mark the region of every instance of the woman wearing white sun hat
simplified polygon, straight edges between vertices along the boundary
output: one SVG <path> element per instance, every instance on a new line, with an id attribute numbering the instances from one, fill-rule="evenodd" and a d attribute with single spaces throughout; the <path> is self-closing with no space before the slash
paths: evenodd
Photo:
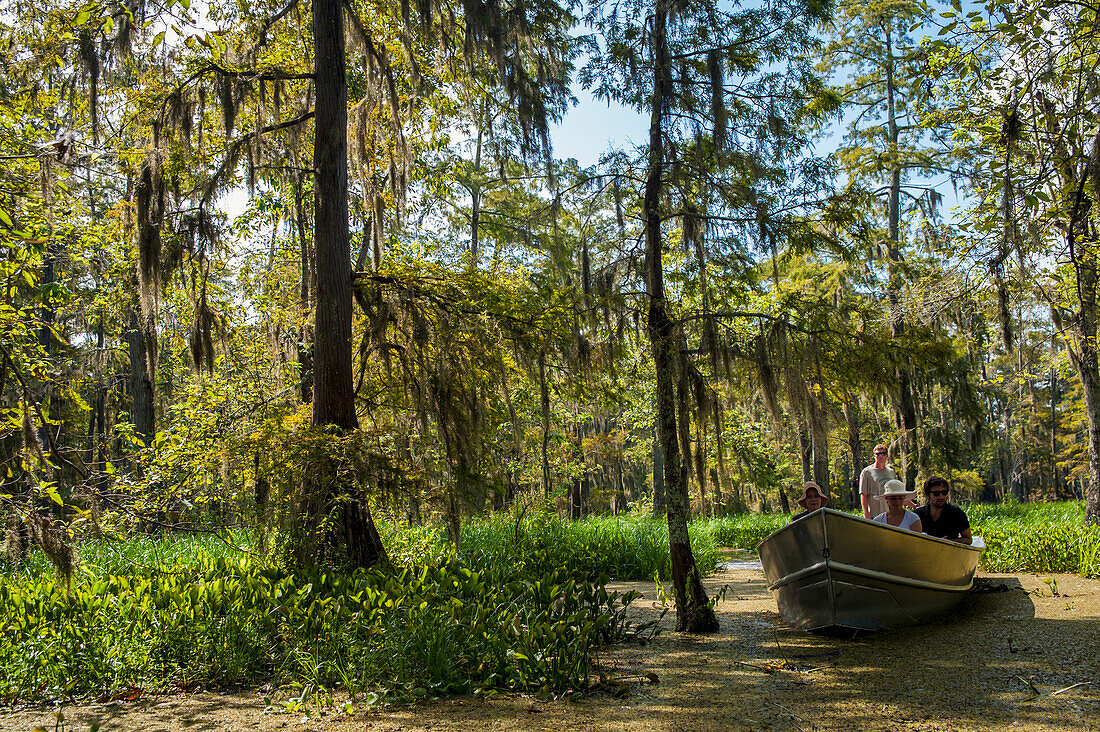
<path id="1" fill-rule="evenodd" d="M 886 501 L 887 510 L 874 517 L 873 521 L 920 533 L 922 529 L 921 522 L 918 516 L 905 508 L 904 502 L 916 494 L 916 491 L 907 491 L 904 484 L 898 479 L 886 481 L 882 498 Z"/>

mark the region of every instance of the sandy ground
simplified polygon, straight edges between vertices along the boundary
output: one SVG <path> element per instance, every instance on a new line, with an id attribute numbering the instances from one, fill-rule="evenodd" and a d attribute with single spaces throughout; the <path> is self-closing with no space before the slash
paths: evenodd
<path id="1" fill-rule="evenodd" d="M 839 638 L 802 633 L 783 627 L 759 569 L 736 564 L 707 580 L 712 593 L 727 587 L 718 609 L 722 630 L 713 636 L 689 637 L 666 631 L 652 643 L 621 645 L 600 654 L 599 663 L 610 678 L 626 682 L 625 697 L 602 692 L 577 701 L 562 699 L 542 702 L 525 695 L 499 695 L 489 699 L 452 698 L 409 708 L 388 708 L 304 713 L 264 707 L 264 692 L 148 697 L 131 702 L 68 707 L 61 727 L 50 709 L 0 709 L 0 731 L 29 732 L 38 726 L 84 732 L 97 722 L 101 729 L 131 732 L 350 731 L 567 730 L 641 732 L 689 732 L 701 730 L 1100 730 L 1100 582 L 1067 575 L 1044 576 L 983 574 L 977 589 L 954 613 L 934 623 L 890 632 Z M 631 607 L 636 618 L 656 617 L 661 607 L 652 583 L 616 583 L 615 590 L 638 589 L 645 595 Z"/>

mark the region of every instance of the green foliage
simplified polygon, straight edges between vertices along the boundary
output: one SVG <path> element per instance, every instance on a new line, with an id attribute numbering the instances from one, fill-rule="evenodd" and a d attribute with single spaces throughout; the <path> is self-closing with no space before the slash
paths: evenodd
<path id="1" fill-rule="evenodd" d="M 0 683 L 0 700 L 70 697 L 85 693 L 111 693 L 121 689 L 203 685 L 234 686 L 271 680 L 321 688 L 341 687 L 353 695 L 368 689 L 410 700 L 428 695 L 503 688 L 548 694 L 587 688 L 592 648 L 629 632 L 623 616 L 634 596 L 609 593 L 598 584 L 575 580 L 564 567 L 540 577 L 506 579 L 491 571 L 479 572 L 454 564 L 386 574 L 361 570 L 350 574 L 317 572 L 293 574 L 243 558 L 206 559 L 134 574 L 90 574 L 67 591 L 50 577 L 0 578 L 0 663 L 6 671 Z"/>
<path id="2" fill-rule="evenodd" d="M 765 537 L 789 523 L 790 517 L 784 514 L 755 514 L 750 513 L 726 516 L 697 522 L 696 527 L 711 535 L 714 543 L 718 546 L 752 551 Z"/>
<path id="3" fill-rule="evenodd" d="M 485 571 L 495 567 L 511 578 L 549 575 L 557 568 L 566 567 L 571 576 L 593 581 L 605 576 L 625 581 L 668 577 L 670 572 L 667 523 L 650 515 L 610 516 L 592 516 L 579 521 L 563 519 L 544 509 L 528 513 L 515 511 L 487 516 L 470 522 L 463 527 L 461 544 L 456 556 L 465 565 Z M 395 561 L 415 565 L 450 559 L 444 526 L 437 525 L 406 530 L 388 527 L 382 531 L 384 543 Z M 718 553 L 712 537 L 702 522 L 690 528 L 691 544 L 699 571 L 708 572 L 717 567 Z"/>
<path id="4" fill-rule="evenodd" d="M 965 507 L 972 525 L 972 532 L 983 537 L 987 546 L 982 556 L 981 567 L 989 571 L 1018 572 L 1071 572 L 1086 577 L 1100 577 L 1100 526 L 1084 524 L 1084 505 L 1079 502 L 1065 502 L 1046 504 L 1009 502 L 998 505 L 977 505 Z"/>
<path id="5" fill-rule="evenodd" d="M 79 544 L 79 560 L 83 576 L 101 578 L 109 575 L 140 575 L 162 567 L 184 565 L 197 561 L 209 561 L 239 557 L 255 544 L 257 538 L 241 529 L 227 533 L 175 533 L 135 534 L 125 539 L 113 538 L 88 539 Z M 19 563 L 6 566 L 4 558 L 0 556 L 0 570 L 5 570 L 14 578 L 32 578 L 48 574 L 51 569 L 42 552 L 33 552 Z"/>

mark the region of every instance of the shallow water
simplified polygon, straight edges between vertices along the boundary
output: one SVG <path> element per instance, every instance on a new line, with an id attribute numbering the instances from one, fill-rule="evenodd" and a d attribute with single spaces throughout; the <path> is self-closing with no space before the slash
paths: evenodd
<path id="1" fill-rule="evenodd" d="M 759 559 L 747 560 L 729 561 L 719 564 L 718 569 L 727 570 L 762 570 L 762 566 Z"/>

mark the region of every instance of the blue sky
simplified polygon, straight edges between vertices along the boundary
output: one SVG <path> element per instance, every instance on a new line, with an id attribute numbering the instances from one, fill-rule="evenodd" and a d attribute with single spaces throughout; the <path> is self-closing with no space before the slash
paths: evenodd
<path id="1" fill-rule="evenodd" d="M 574 92 L 580 103 L 568 112 L 561 124 L 552 128 L 551 133 L 555 158 L 575 158 L 581 166 L 587 167 L 597 163 L 600 155 L 612 148 L 622 149 L 644 144 L 648 141 L 647 118 L 634 111 L 614 103 L 609 106 L 606 102 L 595 99 L 587 90 L 577 88 Z"/>

